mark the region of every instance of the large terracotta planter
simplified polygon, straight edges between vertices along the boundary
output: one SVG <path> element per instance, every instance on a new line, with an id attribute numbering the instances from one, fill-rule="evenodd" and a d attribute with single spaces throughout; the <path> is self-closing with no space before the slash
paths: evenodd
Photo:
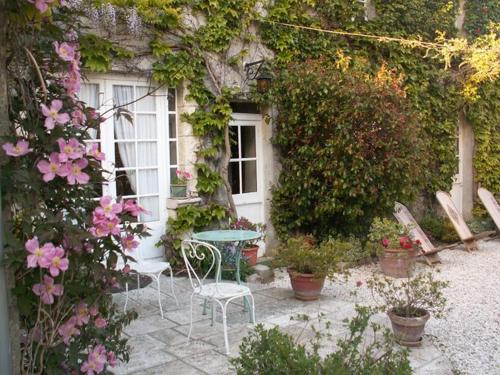
<path id="1" fill-rule="evenodd" d="M 242 254 L 246 257 L 250 266 L 253 266 L 257 264 L 257 259 L 259 247 L 258 245 L 254 246 L 245 248 L 242 250 Z"/>
<path id="2" fill-rule="evenodd" d="M 399 248 L 395 249 L 391 248 L 384 248 L 384 254 L 380 258 L 380 265 L 382 270 L 385 275 L 397 278 L 402 278 L 407 277 L 410 275 L 418 253 L 416 249 L 405 249 Z"/>
<path id="3" fill-rule="evenodd" d="M 401 345 L 408 346 L 417 346 L 421 345 L 423 335 L 426 323 L 430 317 L 430 314 L 425 310 L 420 310 L 422 316 L 418 317 L 411 317 L 411 318 L 399 316 L 394 313 L 393 308 L 387 312 L 387 313 L 391 321 L 394 334 L 397 340 Z"/>
<path id="4" fill-rule="evenodd" d="M 290 268 L 287 269 L 289 274 L 293 291 L 294 289 L 295 297 L 300 300 L 307 301 L 317 300 L 319 298 L 322 289 L 324 285 L 325 277 L 321 278 L 315 278 L 313 274 L 306 274 L 300 273 Z"/>

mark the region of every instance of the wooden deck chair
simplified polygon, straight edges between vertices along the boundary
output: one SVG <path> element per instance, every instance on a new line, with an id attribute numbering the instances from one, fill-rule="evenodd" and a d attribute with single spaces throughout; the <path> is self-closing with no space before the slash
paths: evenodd
<path id="1" fill-rule="evenodd" d="M 410 235 L 414 241 L 419 240 L 421 243 L 421 249 L 422 247 L 421 255 L 423 255 L 426 262 L 429 266 L 431 266 L 436 263 L 441 263 L 441 259 L 437 253 L 442 250 L 451 246 L 441 247 L 435 247 L 418 224 L 412 215 L 409 210 L 402 204 L 396 201 L 394 209 L 394 215 L 400 224 L 404 225 L 410 231 Z"/>
<path id="2" fill-rule="evenodd" d="M 454 227 L 461 240 L 465 245 L 466 250 L 470 252 L 471 251 L 478 250 L 478 246 L 476 240 L 478 237 L 473 235 L 463 218 L 456 208 L 450 196 L 447 192 L 439 191 L 436 194 L 437 199 L 441 205 Z"/>
<path id="3" fill-rule="evenodd" d="M 478 188 L 478 195 L 486 209 L 497 226 L 498 230 L 500 230 L 500 206 L 491 192 L 484 188 Z"/>

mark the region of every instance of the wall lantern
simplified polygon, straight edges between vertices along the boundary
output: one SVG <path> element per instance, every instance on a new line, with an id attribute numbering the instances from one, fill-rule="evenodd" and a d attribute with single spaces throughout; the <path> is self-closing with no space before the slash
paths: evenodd
<path id="1" fill-rule="evenodd" d="M 258 93 L 263 94 L 269 91 L 271 84 L 272 76 L 269 71 L 265 67 L 265 60 L 254 61 L 256 62 L 246 63 L 244 66 L 246 77 L 245 82 L 249 80 L 256 80 L 256 89 Z"/>

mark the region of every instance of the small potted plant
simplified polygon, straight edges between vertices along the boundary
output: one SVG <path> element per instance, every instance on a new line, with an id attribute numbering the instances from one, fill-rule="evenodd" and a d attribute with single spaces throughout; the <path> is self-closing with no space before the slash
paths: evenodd
<path id="1" fill-rule="evenodd" d="M 318 299 L 324 284 L 325 278 L 335 279 L 337 273 L 341 268 L 343 258 L 342 254 L 350 250 L 351 244 L 348 242 L 332 239 L 318 243 L 312 235 L 300 235 L 289 238 L 286 243 L 280 246 L 272 265 L 279 267 L 287 267 L 293 290 L 297 299 L 309 301 Z"/>
<path id="2" fill-rule="evenodd" d="M 248 219 L 244 217 L 241 217 L 237 219 L 233 219 L 230 223 L 230 228 L 237 230 L 248 230 L 255 231 L 261 233 L 261 237 L 257 239 L 245 242 L 243 246 L 242 253 L 247 259 L 250 266 L 256 266 L 259 247 L 258 242 L 265 240 L 265 231 L 266 227 L 265 224 L 259 223 L 253 223 Z"/>
<path id="3" fill-rule="evenodd" d="M 401 345 L 410 346 L 420 346 L 426 323 L 430 317 L 431 312 L 437 318 L 441 317 L 445 314 L 446 300 L 442 291 L 448 284 L 448 282 L 436 280 L 431 272 L 427 272 L 402 280 L 397 280 L 385 277 L 374 277 L 367 282 L 368 287 L 370 288 L 374 297 L 378 302 L 377 310 L 386 312 L 391 322 L 393 331 L 397 340 Z"/>
<path id="4" fill-rule="evenodd" d="M 192 176 L 189 172 L 178 169 L 176 171 L 176 175 L 170 186 L 171 197 L 182 198 L 187 196 L 187 182 L 192 179 Z"/>
<path id="5" fill-rule="evenodd" d="M 381 269 L 385 275 L 397 278 L 408 277 L 412 269 L 416 259 L 421 250 L 420 245 L 420 241 L 413 241 L 410 237 L 405 227 L 392 220 L 386 219 L 375 218 L 370 229 L 368 237 L 372 247 L 374 246 L 379 257 Z"/>

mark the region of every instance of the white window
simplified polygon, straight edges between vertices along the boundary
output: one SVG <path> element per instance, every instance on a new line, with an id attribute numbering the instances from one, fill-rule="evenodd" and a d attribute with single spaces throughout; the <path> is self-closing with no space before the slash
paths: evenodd
<path id="1" fill-rule="evenodd" d="M 239 123 L 230 126 L 231 142 L 231 157 L 229 167 L 229 178 L 233 194 L 245 194 L 257 192 L 257 165 L 256 142 L 256 128 L 255 124 L 249 124 Z"/>

